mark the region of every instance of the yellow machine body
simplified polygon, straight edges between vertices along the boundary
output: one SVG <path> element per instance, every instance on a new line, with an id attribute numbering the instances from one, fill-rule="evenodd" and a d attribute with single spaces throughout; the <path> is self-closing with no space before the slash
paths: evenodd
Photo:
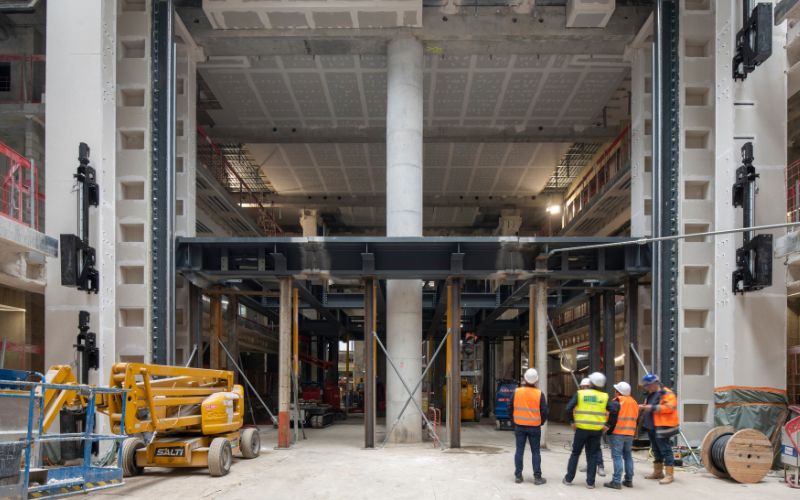
<path id="1" fill-rule="evenodd" d="M 234 453 L 239 454 L 240 432 L 233 432 L 222 435 L 210 436 L 202 436 L 166 437 L 155 440 L 151 445 L 138 449 L 135 456 L 136 465 L 140 467 L 154 467 L 185 468 L 189 467 L 200 468 L 208 466 L 208 453 L 211 442 L 214 438 L 223 437 L 230 441 Z"/>
<path id="2" fill-rule="evenodd" d="M 219 434 L 236 430 L 242 427 L 243 423 L 243 412 L 244 394 L 242 386 L 236 384 L 232 392 L 221 392 L 210 395 L 201 403 L 202 430 L 203 434 Z"/>
<path id="3" fill-rule="evenodd" d="M 476 397 L 475 385 L 466 377 L 462 377 L 461 382 L 460 400 L 461 412 L 461 421 L 479 421 L 480 417 L 480 408 L 478 408 L 478 400 Z M 447 399 L 447 388 L 446 384 L 443 388 L 443 397 L 446 402 Z"/>

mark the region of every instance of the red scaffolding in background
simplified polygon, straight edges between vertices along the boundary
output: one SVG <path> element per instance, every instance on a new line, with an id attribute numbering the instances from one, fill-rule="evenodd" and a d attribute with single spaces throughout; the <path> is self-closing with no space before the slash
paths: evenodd
<path id="1" fill-rule="evenodd" d="M 24 225 L 42 231 L 42 209 L 45 197 L 39 190 L 39 183 L 38 168 L 29 160 L 21 155 L 0 140 L 0 172 L 4 171 L 2 189 L 2 205 L 0 209 L 0 215 Z"/>

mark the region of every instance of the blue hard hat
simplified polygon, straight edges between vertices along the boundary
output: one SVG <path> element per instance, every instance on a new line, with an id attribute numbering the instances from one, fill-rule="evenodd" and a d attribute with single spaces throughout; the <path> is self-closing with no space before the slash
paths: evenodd
<path id="1" fill-rule="evenodd" d="M 644 385 L 649 385 L 655 383 L 659 381 L 659 376 L 653 373 L 648 373 L 643 377 L 642 381 Z"/>

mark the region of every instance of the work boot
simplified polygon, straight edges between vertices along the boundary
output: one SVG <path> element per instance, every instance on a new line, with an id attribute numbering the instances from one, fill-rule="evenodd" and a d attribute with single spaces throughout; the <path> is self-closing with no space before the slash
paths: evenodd
<path id="1" fill-rule="evenodd" d="M 664 478 L 663 467 L 663 463 L 653 463 L 653 472 L 650 474 L 645 476 L 645 479 L 659 480 Z"/>
<path id="2" fill-rule="evenodd" d="M 620 490 L 622 487 L 621 483 L 613 481 L 609 481 L 609 482 L 604 483 L 604 487 Z"/>
<path id="3" fill-rule="evenodd" d="M 572 486 L 572 481 L 568 481 L 565 476 L 562 480 L 562 484 L 569 486 Z"/>
<path id="4" fill-rule="evenodd" d="M 624 480 L 622 483 L 622 485 L 628 488 L 632 488 L 633 487 L 633 483 L 632 480 Z"/>
<path id="5" fill-rule="evenodd" d="M 605 477 L 606 475 L 605 470 L 603 465 L 601 465 L 597 467 L 597 475 L 601 477 Z"/>
<path id="6" fill-rule="evenodd" d="M 586 485 L 587 489 L 593 489 L 595 488 L 595 484 L 591 484 L 587 483 Z"/>
<path id="7" fill-rule="evenodd" d="M 672 466 L 666 466 L 665 468 L 666 474 L 665 472 L 665 477 L 659 481 L 659 484 L 671 484 L 674 480 L 674 467 Z"/>
<path id="8" fill-rule="evenodd" d="M 523 477 L 520 475 L 515 475 L 515 483 L 517 483 L 518 484 L 523 482 Z"/>
<path id="9" fill-rule="evenodd" d="M 537 485 L 542 485 L 546 483 L 547 482 L 546 479 L 540 476 L 535 476 L 534 479 L 534 484 Z"/>

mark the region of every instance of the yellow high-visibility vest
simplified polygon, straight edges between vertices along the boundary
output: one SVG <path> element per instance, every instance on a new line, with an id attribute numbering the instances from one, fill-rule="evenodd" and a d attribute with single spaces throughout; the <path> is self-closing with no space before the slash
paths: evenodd
<path id="1" fill-rule="evenodd" d="M 606 409 L 608 401 L 608 394 L 594 389 L 582 389 L 577 392 L 577 404 L 573 414 L 576 427 L 580 429 L 597 431 L 602 430 L 607 422 L 607 413 Z"/>

